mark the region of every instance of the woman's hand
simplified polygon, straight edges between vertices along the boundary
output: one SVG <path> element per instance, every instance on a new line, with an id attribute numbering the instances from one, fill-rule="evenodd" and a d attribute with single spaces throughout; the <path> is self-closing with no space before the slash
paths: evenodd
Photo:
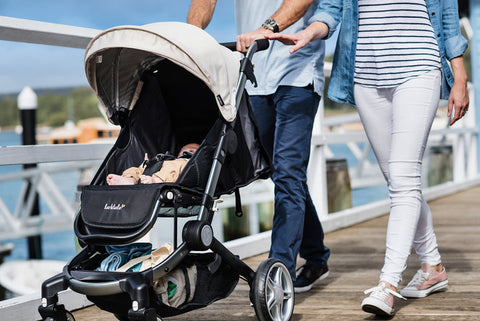
<path id="1" fill-rule="evenodd" d="M 294 34 L 282 34 L 278 33 L 267 35 L 264 37 L 270 40 L 277 40 L 282 42 L 283 44 L 288 45 L 293 45 L 293 47 L 288 52 L 293 53 L 307 45 L 310 41 L 306 35 L 302 34 L 303 32 L 304 31 Z"/>
<path id="2" fill-rule="evenodd" d="M 450 121 L 450 125 L 453 125 L 456 121 L 460 119 L 467 113 L 469 105 L 469 99 L 467 86 L 462 84 L 455 82 L 451 90 L 449 98 L 448 111 L 448 117 L 452 116 L 453 106 L 455 110 L 454 115 Z"/>
<path id="3" fill-rule="evenodd" d="M 280 41 L 284 44 L 293 46 L 288 52 L 293 53 L 300 49 L 304 47 L 311 41 L 324 38 L 328 35 L 328 26 L 324 23 L 317 21 L 314 22 L 308 27 L 300 32 L 293 34 L 272 33 L 272 34 L 265 35 L 265 38 L 272 40 L 276 40 Z"/>
<path id="4" fill-rule="evenodd" d="M 451 63 L 454 76 L 454 83 L 450 92 L 448 103 L 448 117 L 452 116 L 453 108 L 454 110 L 453 116 L 450 122 L 450 125 L 453 125 L 456 121 L 460 119 L 465 115 L 468 110 L 469 106 L 469 98 L 467 84 L 467 78 L 465 70 L 462 56 L 451 59 Z"/>

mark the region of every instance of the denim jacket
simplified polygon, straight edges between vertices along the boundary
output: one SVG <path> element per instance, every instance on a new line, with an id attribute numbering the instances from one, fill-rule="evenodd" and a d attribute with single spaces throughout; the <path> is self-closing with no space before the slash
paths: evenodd
<path id="1" fill-rule="evenodd" d="M 340 23 L 340 28 L 334 56 L 332 73 L 327 94 L 334 101 L 355 105 L 353 90 L 354 82 L 354 73 L 358 27 L 358 0 L 321 0 L 314 15 L 310 18 L 309 23 L 317 21 L 327 23 L 329 30 L 328 39 L 334 32 Z M 447 61 L 462 55 L 466 49 L 468 44 L 460 32 L 457 0 L 425 0 L 428 10 L 432 26 L 437 36 L 437 41 L 441 57 L 442 71 L 442 78 L 441 99 L 448 99 L 449 93 L 453 83 L 453 75 Z"/>

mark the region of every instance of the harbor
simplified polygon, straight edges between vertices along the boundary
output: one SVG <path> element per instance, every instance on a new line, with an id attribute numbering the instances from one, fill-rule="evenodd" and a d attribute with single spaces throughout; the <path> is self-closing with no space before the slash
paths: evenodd
<path id="1" fill-rule="evenodd" d="M 365 320 L 376 319 L 360 311 L 362 292 L 377 283 L 385 249 L 385 236 L 389 206 L 388 192 L 357 114 L 352 112 L 328 114 L 322 99 L 314 127 L 308 173 L 309 189 L 326 234 L 326 245 L 331 249 L 330 276 L 316 284 L 311 292 L 296 295 L 292 320 Z M 27 278 L 16 280 L 14 261 L 32 262 L 35 256 L 39 259 L 66 262 L 80 250 L 72 229 L 78 210 L 82 184 L 87 184 L 112 147 L 112 141 L 79 143 L 78 138 L 60 139 L 50 144 L 20 143 L 20 135 L 10 132 L 0 132 L 8 142 L 0 144 L 0 246 L 4 268 L 0 280 L 4 287 L 0 294 L 5 299 L 0 301 L 0 320 L 30 321 L 40 319 L 38 308 L 41 302 L 39 285 L 33 293 L 19 288 L 22 283 L 30 283 Z M 475 108 L 475 96 L 479 91 L 471 81 L 469 87 L 471 109 L 454 127 L 448 127 L 447 102 L 443 101 L 435 118 L 422 167 L 424 196 L 431 206 L 440 250 L 449 276 L 449 289 L 423 299 L 397 303 L 397 320 L 480 320 L 480 292 L 478 214 L 480 185 L 478 125 L 480 114 Z M 224 195 L 215 205 L 219 210 L 212 223 L 212 231 L 216 238 L 254 270 L 267 258 L 270 243 L 273 194 L 273 183 L 269 180 L 258 180 L 240 190 L 245 217 L 239 218 L 233 214 L 236 203 L 234 195 Z M 0 16 L 0 40 L 83 48 L 99 30 Z M 249 301 L 249 285 L 241 279 L 233 294 L 205 308 L 165 319 L 170 320 L 257 320 Z M 59 294 L 61 301 L 77 320 L 116 320 L 114 316 L 97 308 L 84 296 L 69 289 Z M 180 227 L 172 235 L 157 225 L 145 237 L 154 244 L 160 244 L 166 238 L 183 234 Z M 480 12 L 474 11 L 479 20 L 462 19 L 462 27 L 471 40 L 476 36 L 473 32 L 480 22 Z M 418 266 L 416 255 L 411 255 L 402 286 L 414 275 Z M 480 67 L 474 64 L 471 71 L 475 75 Z M 327 78 L 332 65 L 326 62 Z M 28 274 L 28 267 L 22 267 L 21 274 Z M 20 97 L 17 107 L 24 113 Z M 238 225 L 238 230 L 227 229 Z"/>

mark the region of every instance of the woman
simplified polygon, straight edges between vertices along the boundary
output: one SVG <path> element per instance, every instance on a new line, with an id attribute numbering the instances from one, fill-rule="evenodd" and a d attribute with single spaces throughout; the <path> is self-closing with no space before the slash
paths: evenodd
<path id="1" fill-rule="evenodd" d="M 426 143 L 440 99 L 448 99 L 448 117 L 452 116 L 450 126 L 466 114 L 468 107 L 467 79 L 462 56 L 467 46 L 467 41 L 460 35 L 457 0 L 405 0 L 401 2 L 370 0 L 322 0 L 308 28 L 296 34 L 272 34 L 265 38 L 279 40 L 286 44 L 293 45 L 289 52 L 295 52 L 311 41 L 330 37 L 341 20 L 341 23 L 328 92 L 329 97 L 336 101 L 350 104 L 357 107 L 368 138 L 388 185 L 391 205 L 387 231 L 385 260 L 378 286 L 364 292 L 370 295 L 363 300 L 362 307 L 364 311 L 380 315 L 393 315 L 394 296 L 423 297 L 447 287 L 448 281 L 437 246 L 430 210 L 421 193 L 421 165 Z M 397 289 L 413 244 L 420 259 L 421 267 L 410 283 L 398 294 Z M 453 74 L 449 67 L 447 59 L 451 62 Z"/>

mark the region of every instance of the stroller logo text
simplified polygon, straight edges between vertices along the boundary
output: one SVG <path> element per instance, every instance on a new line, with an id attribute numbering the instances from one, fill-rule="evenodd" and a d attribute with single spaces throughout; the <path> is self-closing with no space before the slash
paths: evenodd
<path id="1" fill-rule="evenodd" d="M 105 204 L 104 209 L 107 210 L 121 210 L 127 205 L 123 204 Z"/>

